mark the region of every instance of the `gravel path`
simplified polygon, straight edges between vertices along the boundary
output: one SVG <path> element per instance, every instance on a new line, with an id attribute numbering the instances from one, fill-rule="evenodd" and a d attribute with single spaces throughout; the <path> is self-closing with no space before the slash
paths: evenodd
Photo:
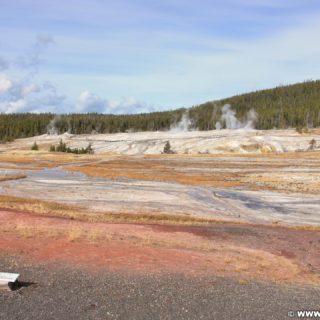
<path id="1" fill-rule="evenodd" d="M 0 319 L 34 319 L 78 319 L 186 319 L 250 319 L 289 319 L 288 310 L 311 309 L 320 309 L 320 288 L 269 284 L 256 282 L 251 282 L 244 284 L 239 280 L 223 278 L 189 278 L 180 274 L 144 275 L 107 272 L 90 272 L 84 269 L 69 269 L 63 266 L 33 265 L 29 263 L 24 263 L 14 258 L 0 256 L 0 270 L 11 272 L 17 271 L 21 273 L 21 281 L 36 283 L 16 291 L 0 291 Z"/>

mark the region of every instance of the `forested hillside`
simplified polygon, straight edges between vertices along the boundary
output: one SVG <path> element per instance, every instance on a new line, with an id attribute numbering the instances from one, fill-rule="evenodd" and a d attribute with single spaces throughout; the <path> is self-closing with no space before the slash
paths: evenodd
<path id="1" fill-rule="evenodd" d="M 69 132 L 76 134 L 93 133 L 110 133 L 132 131 L 145 131 L 168 130 L 172 126 L 180 121 L 182 115 L 187 112 L 193 127 L 202 130 L 214 130 L 216 122 L 220 120 L 222 106 L 229 103 L 235 111 L 238 119 L 244 120 L 249 110 L 254 109 L 257 114 L 257 119 L 255 125 L 256 129 L 264 129 L 296 127 L 320 127 L 320 81 L 309 81 L 302 83 L 279 87 L 236 96 L 218 101 L 209 102 L 187 109 L 178 109 L 171 111 L 148 113 L 149 114 L 126 115 L 81 114 L 56 115 L 47 113 L 41 114 L 0 114 L 0 139 L 3 143 L 20 137 L 28 137 L 43 134 L 49 131 L 59 133 Z"/>
<path id="2" fill-rule="evenodd" d="M 306 127 L 320 127 L 320 81 L 309 81 L 292 85 L 277 87 L 273 89 L 263 90 L 236 96 L 215 102 L 209 102 L 193 108 L 190 111 L 190 115 L 196 120 L 195 125 L 201 130 L 213 129 L 217 118 L 219 118 L 221 113 L 221 107 L 225 104 L 230 104 L 236 110 L 238 119 L 244 119 L 247 113 L 250 109 L 254 109 L 258 115 L 258 117 L 255 125 L 257 129 L 287 128 Z"/>

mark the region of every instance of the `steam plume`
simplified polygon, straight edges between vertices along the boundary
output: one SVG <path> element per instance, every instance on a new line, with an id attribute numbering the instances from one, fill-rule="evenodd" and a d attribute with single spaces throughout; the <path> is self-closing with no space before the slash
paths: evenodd
<path id="1" fill-rule="evenodd" d="M 47 134 L 52 135 L 58 135 L 59 133 L 59 132 L 56 126 L 56 122 L 61 118 L 59 116 L 55 116 L 50 122 L 47 127 Z"/>
<path id="2" fill-rule="evenodd" d="M 252 109 L 247 113 L 245 121 L 241 121 L 236 117 L 236 113 L 229 104 L 223 105 L 221 119 L 215 125 L 216 130 L 221 130 L 222 128 L 231 129 L 254 129 L 254 125 L 257 119 L 257 115 L 255 111 Z"/>
<path id="3" fill-rule="evenodd" d="M 190 131 L 192 124 L 192 122 L 187 112 L 183 114 L 180 121 L 177 123 L 171 126 L 170 131 L 171 132 L 185 132 Z"/>

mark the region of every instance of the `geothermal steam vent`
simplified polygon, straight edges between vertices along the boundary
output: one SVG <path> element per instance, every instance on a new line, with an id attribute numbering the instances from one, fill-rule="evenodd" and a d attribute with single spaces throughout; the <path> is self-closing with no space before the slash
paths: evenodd
<path id="1" fill-rule="evenodd" d="M 7 289 L 14 290 L 14 288 L 16 288 L 18 284 L 18 279 L 20 275 L 15 273 L 1 273 L 0 271 L 0 289 Z"/>

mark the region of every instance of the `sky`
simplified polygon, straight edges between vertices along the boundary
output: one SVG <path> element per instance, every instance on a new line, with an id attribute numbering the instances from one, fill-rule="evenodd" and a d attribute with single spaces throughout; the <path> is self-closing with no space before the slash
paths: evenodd
<path id="1" fill-rule="evenodd" d="M 0 113 L 23 112 L 43 112 L 66 113 L 74 112 L 137 113 L 188 107 L 209 101 L 266 88 L 320 78 L 320 0 L 183 0 L 163 0 L 159 1 L 145 0 L 50 0 L 0 0 Z"/>

